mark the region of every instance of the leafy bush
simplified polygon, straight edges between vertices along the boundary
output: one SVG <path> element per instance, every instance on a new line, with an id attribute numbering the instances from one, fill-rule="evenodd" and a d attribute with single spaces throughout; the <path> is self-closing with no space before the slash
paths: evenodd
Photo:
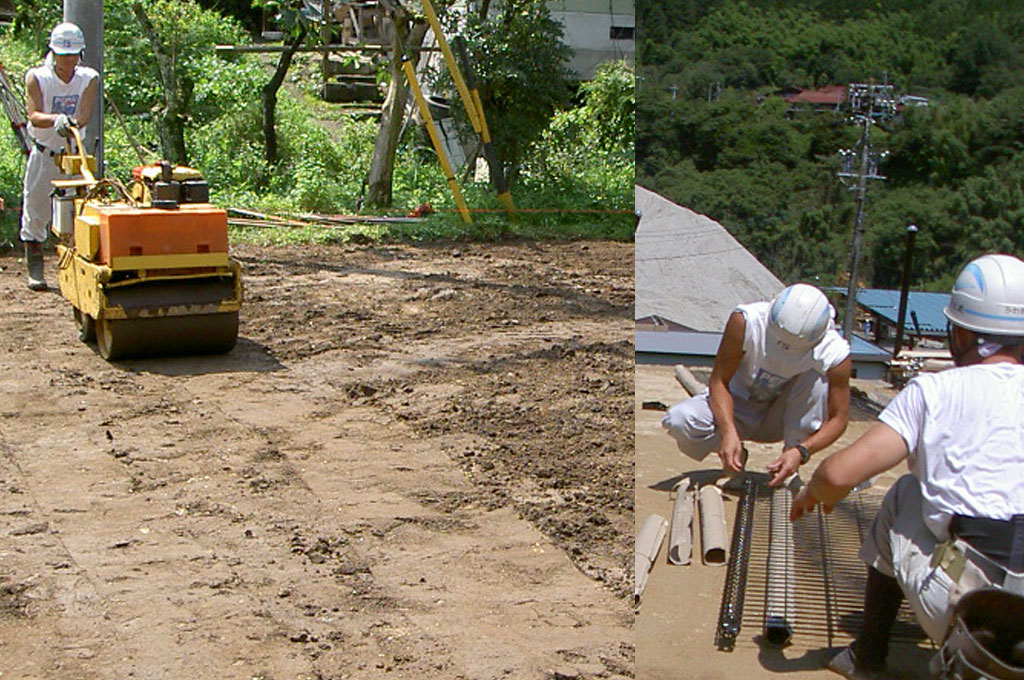
<path id="1" fill-rule="evenodd" d="M 250 80 L 232 81 L 245 72 L 227 68 L 227 63 L 244 60 L 213 55 L 213 45 L 248 42 L 239 24 L 213 11 L 204 9 L 194 0 L 144 0 L 146 10 L 167 51 L 173 55 L 178 78 L 193 83 L 196 91 L 190 115 L 193 124 L 200 125 L 236 106 L 239 101 L 252 98 L 254 91 L 247 88 Z M 108 0 L 104 3 L 105 83 L 110 95 L 125 114 L 144 114 L 163 103 L 160 74 L 149 43 L 142 34 L 130 4 L 136 0 Z"/>
<path id="2" fill-rule="evenodd" d="M 54 26 L 62 20 L 62 3 L 54 2 L 40 2 L 36 0 L 14 0 L 15 19 L 13 26 L 27 41 L 27 45 L 32 52 L 39 55 L 46 53 L 50 32 Z"/>
<path id="3" fill-rule="evenodd" d="M 635 173 L 634 168 L 634 108 L 635 96 L 633 69 L 622 61 L 603 63 L 597 70 L 595 79 L 581 87 L 582 103 L 575 108 L 555 114 L 547 128 L 530 148 L 521 172 L 520 191 L 525 191 L 538 210 L 546 210 L 565 227 L 572 223 L 593 227 L 600 223 L 607 237 L 627 238 L 632 236 Z"/>

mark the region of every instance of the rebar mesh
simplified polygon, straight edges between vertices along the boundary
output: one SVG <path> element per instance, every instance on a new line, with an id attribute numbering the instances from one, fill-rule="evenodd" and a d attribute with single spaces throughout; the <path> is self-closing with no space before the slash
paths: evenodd
<path id="1" fill-rule="evenodd" d="M 866 579 L 866 567 L 858 556 L 859 547 L 881 503 L 883 493 L 869 488 L 852 495 L 838 504 L 830 515 L 818 512 L 807 515 L 793 524 L 792 531 L 794 546 L 793 574 L 785 587 L 793 590 L 787 596 L 795 612 L 790 643 L 794 646 L 811 649 L 846 645 L 856 637 L 863 623 L 863 595 Z M 771 511 L 771 490 L 759 486 L 753 506 L 745 598 L 746 605 L 742 612 L 741 631 L 735 644 L 757 644 L 762 633 L 768 596 L 768 560 L 770 551 Z M 904 601 L 893 634 L 892 641 L 916 644 L 927 638 Z M 779 585 L 773 585 L 777 596 Z"/>

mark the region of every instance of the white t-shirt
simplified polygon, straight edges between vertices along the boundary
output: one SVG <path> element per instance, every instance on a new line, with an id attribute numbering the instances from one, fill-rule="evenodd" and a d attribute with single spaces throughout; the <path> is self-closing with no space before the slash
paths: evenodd
<path id="1" fill-rule="evenodd" d="M 922 484 L 924 522 L 938 539 L 946 540 L 951 516 L 955 514 L 1006 520 L 1024 512 L 1024 366 L 1005 363 L 998 363 L 957 368 L 916 377 L 899 393 L 878 418 L 902 436 L 910 451 L 908 466 Z"/>
<path id="2" fill-rule="evenodd" d="M 48 63 L 29 70 L 26 76 L 26 84 L 30 75 L 34 75 L 43 96 L 41 103 L 43 113 L 63 113 L 72 117 L 77 116 L 81 98 L 88 86 L 99 75 L 96 70 L 80 64 L 76 68 L 70 82 L 66 83 L 59 78 Z M 53 127 L 38 128 L 29 123 L 27 127 L 30 135 L 39 143 L 55 151 L 63 149 L 65 143 Z"/>
<path id="3" fill-rule="evenodd" d="M 821 341 L 809 351 L 784 351 L 768 337 L 769 302 L 756 302 L 737 306 L 735 310 L 743 314 L 746 322 L 743 344 L 744 355 L 729 385 L 730 391 L 734 397 L 753 403 L 769 403 L 779 395 L 791 378 L 812 370 L 824 376 L 849 356 L 851 347 L 834 329 L 834 324 L 830 321 L 829 328 Z"/>

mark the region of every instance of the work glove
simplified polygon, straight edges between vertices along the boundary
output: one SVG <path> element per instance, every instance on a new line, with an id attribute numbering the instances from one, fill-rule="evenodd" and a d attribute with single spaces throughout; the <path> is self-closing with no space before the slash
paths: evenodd
<path id="1" fill-rule="evenodd" d="M 77 122 L 72 118 L 64 114 L 58 114 L 54 122 L 54 128 L 58 135 L 64 138 L 67 138 L 71 136 L 70 130 L 72 126 L 77 126 Z"/>

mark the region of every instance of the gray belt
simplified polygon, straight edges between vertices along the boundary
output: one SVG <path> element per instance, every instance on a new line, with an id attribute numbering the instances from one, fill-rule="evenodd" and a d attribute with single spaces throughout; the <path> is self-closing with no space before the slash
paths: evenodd
<path id="1" fill-rule="evenodd" d="M 1015 573 L 975 548 L 961 538 L 937 544 L 931 560 L 931 566 L 942 568 L 955 583 L 959 583 L 968 562 L 983 573 L 992 586 L 1006 589 L 1019 594 L 1024 594 L 1024 574 Z"/>
<path id="2" fill-rule="evenodd" d="M 1002 520 L 956 514 L 952 518 L 950 526 L 951 534 L 966 541 L 974 548 L 1002 566 L 1014 572 L 1024 572 L 1024 514 L 1015 515 L 1009 520 Z"/>

